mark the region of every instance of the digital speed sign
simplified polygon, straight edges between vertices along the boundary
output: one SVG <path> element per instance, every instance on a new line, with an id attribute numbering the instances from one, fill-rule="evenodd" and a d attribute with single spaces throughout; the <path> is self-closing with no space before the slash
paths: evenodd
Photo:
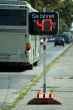
<path id="1" fill-rule="evenodd" d="M 59 23 L 59 14 L 56 12 L 30 12 L 29 15 L 29 33 L 32 35 L 53 35 L 58 33 Z"/>

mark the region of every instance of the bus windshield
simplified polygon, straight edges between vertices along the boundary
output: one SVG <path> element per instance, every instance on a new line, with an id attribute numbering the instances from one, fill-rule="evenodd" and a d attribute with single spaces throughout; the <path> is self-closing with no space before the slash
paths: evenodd
<path id="1" fill-rule="evenodd" d="M 0 9 L 0 25 L 4 25 L 15 26 L 26 26 L 26 22 L 27 18 L 25 17 L 27 16 L 26 12 L 27 14 L 26 10 L 12 9 Z"/>

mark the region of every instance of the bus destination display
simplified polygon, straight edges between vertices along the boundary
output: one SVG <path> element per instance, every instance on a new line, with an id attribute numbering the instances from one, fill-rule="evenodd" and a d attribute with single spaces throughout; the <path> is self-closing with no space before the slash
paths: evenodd
<path id="1" fill-rule="evenodd" d="M 29 33 L 32 35 L 53 35 L 58 33 L 59 23 L 59 16 L 57 12 L 32 12 L 30 13 L 29 14 Z"/>

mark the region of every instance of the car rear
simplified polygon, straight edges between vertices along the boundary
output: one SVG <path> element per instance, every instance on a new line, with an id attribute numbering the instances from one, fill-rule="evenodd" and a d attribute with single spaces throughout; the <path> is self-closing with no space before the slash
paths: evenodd
<path id="1" fill-rule="evenodd" d="M 54 46 L 59 45 L 63 45 L 64 47 L 65 43 L 64 38 L 60 37 L 56 37 L 58 38 L 55 38 L 54 42 Z"/>

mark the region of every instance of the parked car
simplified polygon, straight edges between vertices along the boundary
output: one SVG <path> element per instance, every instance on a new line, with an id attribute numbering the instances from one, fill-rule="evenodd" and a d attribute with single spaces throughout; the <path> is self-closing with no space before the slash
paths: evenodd
<path id="1" fill-rule="evenodd" d="M 40 38 L 40 44 L 43 44 L 44 41 L 43 38 L 44 37 Z M 47 44 L 48 40 L 46 37 L 46 42 Z"/>
<path id="2" fill-rule="evenodd" d="M 43 44 L 43 39 L 44 38 L 40 39 L 40 44 Z"/>
<path id="3" fill-rule="evenodd" d="M 66 34 L 62 35 L 63 39 L 64 37 L 65 43 L 70 43 L 72 40 L 71 36 L 70 36 Z"/>
<path id="4" fill-rule="evenodd" d="M 54 41 L 54 46 L 59 45 L 65 46 L 65 41 L 63 37 L 56 37 Z"/>
<path id="5" fill-rule="evenodd" d="M 49 37 L 48 40 L 48 42 L 54 42 L 54 37 Z"/>

